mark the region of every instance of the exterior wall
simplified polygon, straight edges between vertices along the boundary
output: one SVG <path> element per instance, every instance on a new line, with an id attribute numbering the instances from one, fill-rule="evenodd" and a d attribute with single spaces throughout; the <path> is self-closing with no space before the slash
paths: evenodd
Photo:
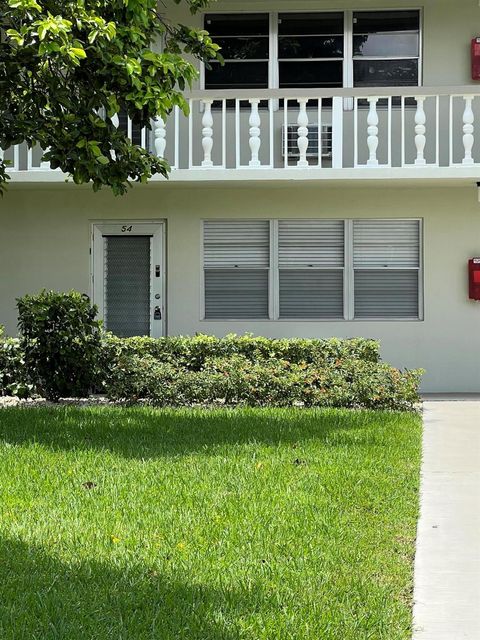
<path id="1" fill-rule="evenodd" d="M 439 165 L 449 166 L 449 91 L 440 88 L 464 85 L 477 86 L 470 78 L 470 39 L 480 33 L 480 8 L 477 0 L 462 0 L 455 3 L 450 0 L 424 0 L 416 4 L 402 0 L 297 0 L 293 3 L 286 0 L 219 0 L 211 4 L 211 11 L 307 11 L 420 7 L 423 16 L 422 45 L 422 84 L 428 88 L 435 88 L 433 94 L 443 94 L 439 100 Z M 186 170 L 189 165 L 189 141 L 192 147 L 193 165 L 200 165 L 203 156 L 202 143 L 202 110 L 198 102 L 194 102 L 192 110 L 192 136 L 190 141 L 188 118 L 179 115 L 178 168 Z M 270 144 L 272 145 L 273 165 L 278 168 L 283 167 L 282 144 L 283 107 L 278 107 L 273 114 L 273 134 L 270 140 L 269 115 L 265 108 L 261 108 L 261 138 L 260 159 L 263 165 L 270 165 Z M 213 162 L 217 166 L 222 164 L 222 142 L 226 141 L 226 167 L 230 169 L 236 167 L 235 112 L 230 107 L 226 115 L 226 128 L 222 131 L 222 115 L 220 109 L 214 109 Z M 343 168 L 352 168 L 354 163 L 354 118 L 352 100 L 347 100 L 343 120 Z M 452 161 L 461 162 L 463 155 L 463 127 L 464 101 L 461 96 L 453 102 Z M 427 163 L 436 162 L 436 97 L 430 97 L 425 101 L 427 142 L 425 152 Z M 408 165 L 415 159 L 415 102 L 407 103 L 405 124 L 405 158 Z M 401 109 L 395 103 L 392 112 L 392 166 L 398 168 L 402 163 L 401 156 L 402 118 Z M 167 0 L 166 12 L 171 20 L 200 27 L 203 23 L 202 12 L 192 17 L 186 10 L 185 2 L 177 6 L 172 0 Z M 384 104 L 378 104 L 379 136 L 378 158 L 381 165 L 388 162 L 388 135 L 387 114 Z M 247 164 L 250 157 L 249 136 L 249 107 L 239 110 L 241 164 Z M 356 141 L 359 149 L 359 163 L 363 164 L 367 157 L 367 110 L 361 103 Z M 165 157 L 173 165 L 177 160 L 175 152 L 174 118 L 173 113 L 167 120 L 166 146 Z M 295 99 L 290 99 L 287 121 L 291 124 L 297 123 L 298 107 Z M 18 168 L 24 173 L 28 165 L 26 145 L 22 145 L 18 156 Z M 324 101 L 322 119 L 324 126 L 332 123 L 333 115 L 328 101 Z M 314 126 L 318 121 L 317 103 L 313 101 L 309 110 L 309 123 Z M 37 147 L 32 154 L 33 166 L 39 168 L 42 151 Z M 472 102 L 476 124 L 480 118 L 480 97 Z M 480 162 L 479 145 L 475 144 L 473 150 L 475 161 Z M 153 133 L 149 132 L 147 145 L 153 151 Z M 14 158 L 13 149 L 8 149 L 5 157 L 11 162 Z M 420 91 L 412 86 L 410 96 L 414 96 Z M 383 90 L 372 88 L 372 96 Z M 324 158 L 324 169 L 332 163 Z"/>
<path id="2" fill-rule="evenodd" d="M 480 9 L 477 0 L 465 0 L 455 3 L 450 0 L 424 0 L 415 4 L 407 0 L 299 0 L 294 3 L 283 0 L 219 0 L 210 6 L 210 12 L 302 11 L 421 8 L 423 17 L 421 71 L 421 84 L 425 87 L 476 85 L 471 79 L 470 48 L 471 38 L 480 34 Z M 231 107 L 226 114 L 226 131 L 222 132 L 222 115 L 219 109 L 214 110 L 214 135 L 213 160 L 216 165 L 222 164 L 220 139 L 226 134 L 226 167 L 235 168 L 235 145 L 234 140 L 235 112 Z M 450 97 L 442 96 L 439 103 L 439 119 L 442 142 L 439 151 L 439 164 L 446 167 L 449 161 L 448 134 Z M 427 123 L 427 144 L 425 152 L 428 163 L 435 162 L 436 145 L 435 126 L 435 98 L 428 98 L 425 104 Z M 193 159 L 195 165 L 201 164 L 202 156 L 202 110 L 195 102 L 192 109 Z M 354 167 L 353 146 L 354 135 L 353 112 L 344 113 L 344 134 L 343 157 L 345 167 Z M 455 99 L 453 113 L 455 162 L 461 161 L 463 151 L 462 138 L 463 99 Z M 392 166 L 401 166 L 401 109 L 394 106 L 392 114 Z M 273 163 L 275 167 L 283 167 L 282 143 L 283 107 L 274 113 L 273 138 L 274 152 Z M 170 1 L 166 8 L 170 19 L 199 27 L 203 26 L 203 14 L 189 15 L 182 4 L 177 5 Z M 415 106 L 407 106 L 405 126 L 406 133 L 405 148 L 407 162 L 413 162 L 416 152 L 414 142 Z M 378 158 L 381 163 L 387 163 L 387 113 L 384 106 L 378 105 L 379 137 Z M 359 127 L 357 137 L 360 164 L 365 163 L 367 156 L 367 108 L 359 109 Z M 248 136 L 250 110 L 244 107 L 240 110 L 239 117 L 242 140 L 240 157 L 242 164 L 248 164 L 249 153 Z M 269 164 L 270 137 L 267 110 L 263 107 L 260 111 L 262 122 L 260 157 L 262 164 Z M 180 117 L 179 169 L 188 168 L 188 123 L 186 118 Z M 172 117 L 167 120 L 167 139 L 166 158 L 173 164 L 174 121 Z M 295 100 L 290 100 L 288 122 L 293 125 L 297 121 L 298 107 Z M 322 121 L 325 126 L 332 123 L 332 108 L 323 106 Z M 309 124 L 318 122 L 317 104 L 314 100 L 309 111 Z M 473 104 L 476 123 L 480 117 L 480 100 L 476 99 Z M 329 160 L 324 160 L 324 167 L 329 167 Z M 412 97 L 418 92 L 412 87 Z M 199 80 L 195 88 L 202 88 Z"/>
<path id="3" fill-rule="evenodd" d="M 265 336 L 340 337 L 364 336 L 381 339 L 383 357 L 400 367 L 424 367 L 427 371 L 424 383 L 424 391 L 480 392 L 480 304 L 467 300 L 467 258 L 480 254 L 480 208 L 475 187 L 378 187 L 358 188 L 294 185 L 252 187 L 247 184 L 240 188 L 164 184 L 136 188 L 123 198 L 115 198 L 106 190 L 95 195 L 89 189 L 67 185 L 51 189 L 11 187 L 1 203 L 0 264 L 0 323 L 4 323 L 9 333 L 14 335 L 16 324 L 15 297 L 45 288 L 90 292 L 90 268 L 91 220 L 163 219 L 167 221 L 167 312 L 168 334 L 249 332 Z M 320 321 L 297 322 L 285 321 L 232 322 L 204 321 L 200 319 L 201 219 L 219 218 L 370 217 L 424 217 L 424 239 L 425 321 Z"/>
<path id="4" fill-rule="evenodd" d="M 218 0 L 209 7 L 209 12 L 250 11 L 308 11 L 362 9 L 419 8 L 423 10 L 423 86 L 442 86 L 451 85 L 455 86 L 473 84 L 470 72 L 470 42 L 473 37 L 480 35 L 480 9 L 477 0 L 421 0 L 417 3 L 406 0 L 297 0 L 293 3 L 289 0 Z M 182 5 L 174 5 L 172 0 L 168 0 L 167 13 L 170 18 L 194 26 L 202 26 L 202 15 L 191 16 Z"/>
<path id="5" fill-rule="evenodd" d="M 340 337 L 365 336 L 381 339 L 384 358 L 401 367 L 424 367 L 427 371 L 424 384 L 425 391 L 480 391 L 480 305 L 467 300 L 466 262 L 468 258 L 480 254 L 480 207 L 474 185 L 453 187 L 397 186 L 386 179 L 369 186 L 345 188 L 345 182 L 336 187 L 311 183 L 243 184 L 239 189 L 225 184 L 218 186 L 158 183 L 136 188 L 126 197 L 116 199 L 106 190 L 99 194 L 72 185 L 40 186 L 12 185 L 0 205 L 0 320 L 11 334 L 16 333 L 15 297 L 44 288 L 63 290 L 72 288 L 87 292 L 91 289 L 90 254 L 92 220 L 167 220 L 167 320 L 169 334 L 248 332 L 270 336 Z M 425 316 L 423 321 L 293 322 L 289 321 L 217 322 L 200 320 L 201 220 L 205 218 L 290 218 L 303 217 L 424 217 L 424 296 Z M 424 0 L 415 5 L 407 0 L 296 0 L 294 8 L 289 0 L 219 0 L 211 5 L 211 11 L 281 11 L 402 8 L 421 7 L 423 11 L 423 86 L 471 85 L 469 51 L 471 38 L 479 34 L 480 9 L 477 0 Z M 167 13 L 172 20 L 201 27 L 201 15 L 191 16 L 171 0 L 167 0 Z M 248 114 L 241 114 L 245 127 Z M 198 121 L 194 129 L 199 132 L 201 127 Z"/>

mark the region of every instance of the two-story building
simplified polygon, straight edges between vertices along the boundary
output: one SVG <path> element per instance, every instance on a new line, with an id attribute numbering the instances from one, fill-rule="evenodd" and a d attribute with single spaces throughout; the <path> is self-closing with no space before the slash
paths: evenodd
<path id="1" fill-rule="evenodd" d="M 118 124 L 136 141 L 168 159 L 172 167 L 170 180 L 158 178 L 120 198 L 65 182 L 65 176 L 42 163 L 41 150 L 19 147 L 3 152 L 12 163 L 11 184 L 0 205 L 0 320 L 11 334 L 16 331 L 15 297 L 45 289 L 86 291 L 96 303 L 108 329 L 122 336 L 244 332 L 277 337 L 372 337 L 381 340 L 383 357 L 399 367 L 425 367 L 424 391 L 480 392 L 480 303 L 469 299 L 467 261 L 480 255 L 480 135 L 475 135 L 476 122 L 480 123 L 480 88 L 472 78 L 471 40 L 480 33 L 479 0 L 422 0 L 416 5 L 408 0 L 217 0 L 210 10 L 192 18 L 174 4 L 167 4 L 172 20 L 204 26 L 221 46 L 226 63 L 201 70 L 198 86 L 190 95 L 190 116 L 174 111 L 166 121 L 156 120 L 152 132 L 141 131 L 120 115 Z"/>

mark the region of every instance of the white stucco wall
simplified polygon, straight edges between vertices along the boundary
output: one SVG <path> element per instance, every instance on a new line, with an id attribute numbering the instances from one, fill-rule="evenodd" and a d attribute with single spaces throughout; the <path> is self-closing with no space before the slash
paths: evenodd
<path id="1" fill-rule="evenodd" d="M 422 10 L 423 16 L 423 86 L 463 85 L 472 84 L 470 70 L 470 42 L 472 38 L 480 35 L 480 8 L 477 0 L 426 0 L 415 2 L 407 0 L 312 0 L 260 0 L 219 0 L 213 2 L 206 12 L 291 11 L 354 10 L 403 8 L 408 9 L 417 8 Z M 182 4 L 176 5 L 172 0 L 168 0 L 166 13 L 172 20 L 198 27 L 203 26 L 202 12 L 192 17 Z"/>
<path id="2" fill-rule="evenodd" d="M 420 65 L 420 80 L 423 87 L 436 88 L 441 95 L 441 87 L 468 85 L 480 84 L 471 80 L 470 45 L 472 37 L 480 34 L 480 7 L 477 0 L 426 0 L 416 3 L 404 0 L 297 0 L 293 3 L 287 0 L 218 0 L 210 5 L 210 12 L 259 12 L 351 10 L 419 8 L 422 16 L 422 41 Z M 439 101 L 440 115 L 440 165 L 449 164 L 448 133 L 450 96 L 441 96 Z M 425 104 L 427 123 L 427 143 L 425 151 L 428 162 L 435 162 L 436 145 L 435 126 L 436 98 L 428 98 Z M 453 109 L 454 161 L 461 161 L 463 152 L 462 137 L 464 103 L 461 98 L 455 100 Z M 343 156 L 344 166 L 352 168 L 354 161 L 354 113 L 346 111 L 344 115 L 344 134 Z M 171 20 L 199 27 L 203 27 L 203 11 L 193 16 L 188 13 L 184 4 L 177 5 L 168 0 L 166 12 Z M 282 134 L 285 111 L 281 108 L 273 114 L 274 167 L 283 167 Z M 201 133 L 203 112 L 195 102 L 192 110 L 193 160 L 195 165 L 200 164 L 202 158 Z M 401 162 L 401 110 L 394 107 L 392 115 L 392 166 L 399 166 Z M 226 166 L 233 168 L 236 160 L 234 140 L 235 112 L 231 107 L 226 113 Z M 406 162 L 413 162 L 416 152 L 414 144 L 415 108 L 407 106 L 404 126 L 407 133 L 405 143 Z M 376 111 L 380 119 L 378 157 L 381 163 L 387 163 L 387 112 L 384 105 L 379 104 Z M 248 144 L 249 108 L 242 108 L 239 113 L 241 137 L 240 156 L 242 164 L 247 164 L 251 153 Z M 366 162 L 368 151 L 366 140 L 367 118 L 368 110 L 360 105 L 357 140 L 360 163 Z M 222 164 L 222 114 L 218 108 L 213 112 L 214 145 L 212 155 L 215 164 Z M 263 164 L 270 163 L 270 138 L 267 109 L 261 109 L 261 138 L 260 159 Z M 188 120 L 180 116 L 179 168 L 185 169 L 188 165 Z M 173 164 L 174 117 L 167 119 L 167 139 L 166 156 Z M 321 119 L 324 125 L 332 124 L 332 111 L 324 100 Z M 298 114 L 296 100 L 290 100 L 288 122 L 295 125 Z M 309 122 L 312 126 L 319 121 L 317 103 L 312 101 L 309 110 Z M 473 102 L 476 123 L 480 118 L 480 98 Z M 328 166 L 329 160 L 324 158 L 324 166 Z M 198 81 L 193 88 L 202 88 Z M 418 91 L 412 87 L 412 97 Z"/>
<path id="3" fill-rule="evenodd" d="M 169 334 L 248 332 L 269 336 L 340 337 L 363 336 L 381 339 L 383 357 L 400 367 L 425 367 L 424 391 L 480 391 L 480 304 L 467 300 L 467 259 L 480 254 L 480 208 L 475 187 L 379 187 L 345 188 L 305 185 L 218 187 L 154 184 L 134 189 L 124 198 L 114 198 L 107 190 L 95 195 L 88 189 L 67 185 L 49 189 L 12 187 L 0 203 L 0 320 L 11 334 L 15 333 L 16 322 L 15 297 L 45 288 L 64 290 L 72 288 L 90 292 L 90 242 L 91 220 L 163 219 L 167 221 L 167 320 Z M 293 322 L 289 321 L 231 322 L 202 321 L 200 317 L 201 220 L 205 218 L 296 217 L 420 217 L 424 219 L 425 265 L 425 321 Z"/>
<path id="4" fill-rule="evenodd" d="M 424 367 L 427 371 L 424 383 L 425 391 L 480 391 L 480 304 L 469 301 L 467 295 L 467 259 L 480 254 L 480 206 L 474 184 L 453 187 L 409 186 L 386 181 L 354 188 L 339 185 L 290 183 L 233 186 L 158 183 L 136 188 L 123 198 L 114 198 L 107 190 L 95 195 L 89 189 L 60 184 L 49 186 L 12 185 L 0 204 L 0 320 L 13 335 L 16 328 L 15 297 L 45 289 L 90 291 L 90 233 L 92 220 L 163 219 L 167 221 L 168 332 L 172 334 L 249 332 L 270 336 L 342 337 L 363 336 L 381 339 L 383 357 L 400 367 Z M 201 218 L 296 217 L 420 217 L 424 219 L 425 265 L 425 319 L 420 322 L 288 322 L 207 322 L 200 319 L 200 282 Z M 238 10 L 248 11 L 395 8 L 423 7 L 423 85 L 430 86 L 470 84 L 470 38 L 480 34 L 480 8 L 477 0 L 425 0 L 416 4 L 405 0 L 296 0 L 294 8 L 290 0 L 220 0 L 212 5 L 211 11 Z M 169 17 L 200 27 L 201 16 L 191 16 L 169 1 Z"/>

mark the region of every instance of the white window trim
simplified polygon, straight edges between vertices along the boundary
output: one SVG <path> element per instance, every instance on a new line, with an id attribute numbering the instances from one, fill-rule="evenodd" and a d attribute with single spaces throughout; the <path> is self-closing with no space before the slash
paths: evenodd
<path id="1" fill-rule="evenodd" d="M 345 223 L 344 236 L 345 249 L 343 270 L 344 278 L 344 318 L 280 318 L 279 287 L 278 242 L 279 220 L 312 220 L 312 218 L 274 218 L 273 219 L 257 218 L 208 218 L 201 220 L 200 236 L 201 240 L 200 257 L 200 314 L 199 321 L 207 323 L 224 323 L 237 322 L 246 324 L 268 322 L 340 323 L 351 322 L 355 323 L 424 322 L 424 219 L 415 217 L 375 218 L 340 218 Z M 269 318 L 248 319 L 244 318 L 205 318 L 204 242 L 204 222 L 209 221 L 226 222 L 239 220 L 245 221 L 258 220 L 268 221 L 270 225 L 270 252 L 268 304 L 269 312 Z M 355 220 L 371 220 L 376 221 L 392 220 L 399 221 L 406 220 L 419 222 L 419 265 L 417 269 L 418 273 L 418 316 L 412 317 L 381 317 L 357 318 L 354 314 L 354 277 L 355 273 L 353 255 L 354 233 L 353 229 Z M 338 218 L 320 218 L 324 220 L 338 220 Z"/>
<path id="2" fill-rule="evenodd" d="M 419 11 L 419 57 L 394 57 L 376 58 L 362 57 L 361 59 L 390 60 L 418 59 L 418 86 L 423 86 L 423 73 L 424 7 L 414 6 L 416 7 L 377 7 L 358 9 L 328 9 L 322 10 L 304 9 L 296 11 L 289 10 L 278 12 L 256 10 L 248 11 L 243 10 L 219 11 L 206 10 L 202 11 L 203 21 L 205 16 L 213 13 L 224 14 L 237 14 L 241 13 L 258 14 L 269 14 L 269 89 L 279 89 L 278 31 L 278 13 L 344 13 L 344 45 L 343 68 L 343 88 L 354 88 L 354 60 L 359 60 L 353 56 L 353 13 L 377 11 L 382 12 Z M 200 89 L 205 91 L 205 63 L 200 64 Z M 331 89 L 333 95 L 336 89 Z"/>

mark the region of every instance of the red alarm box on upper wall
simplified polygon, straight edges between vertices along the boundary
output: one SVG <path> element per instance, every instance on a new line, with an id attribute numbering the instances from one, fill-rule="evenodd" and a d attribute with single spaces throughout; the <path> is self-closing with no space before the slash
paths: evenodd
<path id="1" fill-rule="evenodd" d="M 469 299 L 476 300 L 480 301 L 480 258 L 474 258 L 469 261 L 468 267 L 469 275 Z"/>
<path id="2" fill-rule="evenodd" d="M 471 54 L 472 76 L 472 80 L 480 80 L 480 37 L 472 38 L 471 45 Z"/>

